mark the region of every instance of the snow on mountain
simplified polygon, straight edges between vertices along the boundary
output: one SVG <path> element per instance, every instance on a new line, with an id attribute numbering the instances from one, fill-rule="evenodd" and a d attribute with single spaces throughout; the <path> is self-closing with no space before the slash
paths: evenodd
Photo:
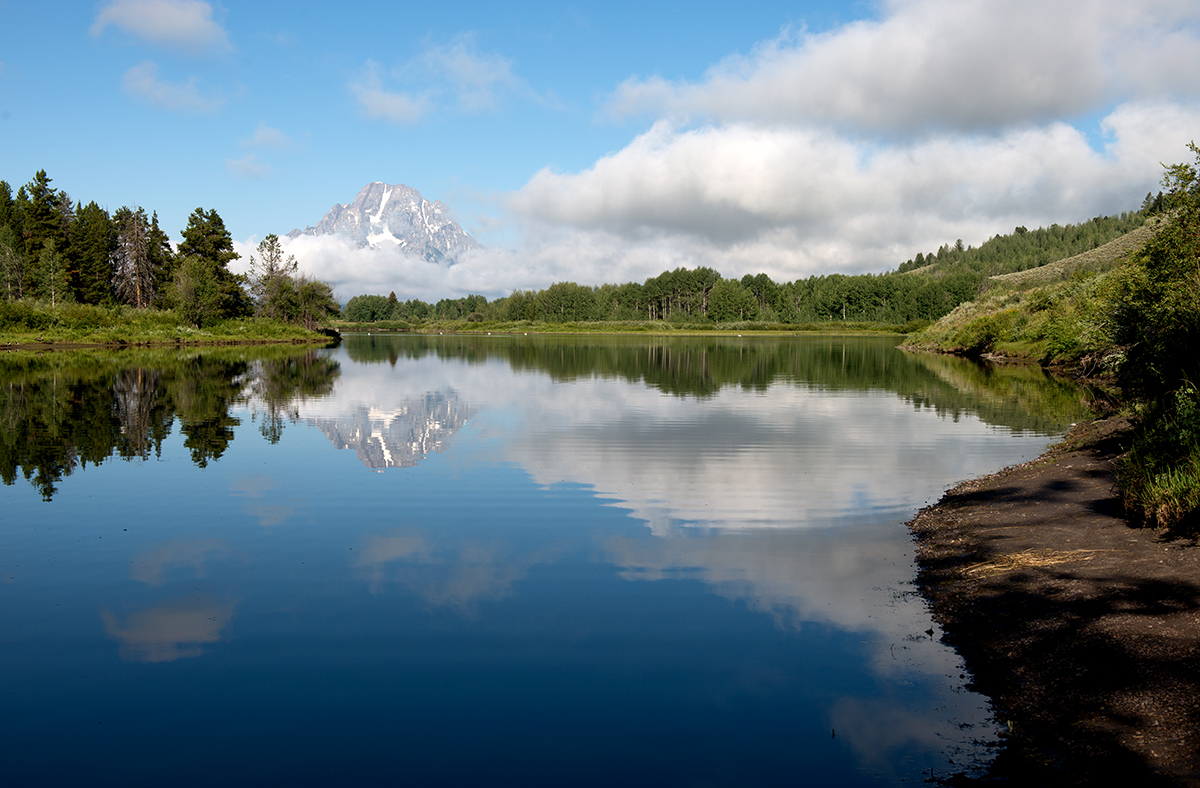
<path id="1" fill-rule="evenodd" d="M 436 263 L 453 263 L 462 252 L 483 247 L 450 217 L 448 207 L 439 201 L 426 201 L 417 190 L 401 184 L 391 185 L 376 181 L 364 187 L 351 203 L 334 205 L 317 225 L 288 233 L 289 238 L 335 234 L 350 238 L 359 248 L 395 248 L 405 254 Z"/>

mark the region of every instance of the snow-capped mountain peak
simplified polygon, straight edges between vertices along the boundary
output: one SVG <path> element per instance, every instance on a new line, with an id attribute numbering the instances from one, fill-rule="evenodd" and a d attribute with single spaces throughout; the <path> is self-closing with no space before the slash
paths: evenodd
<path id="1" fill-rule="evenodd" d="M 449 208 L 441 202 L 425 200 L 417 190 L 401 184 L 392 185 L 376 181 L 364 187 L 351 203 L 334 205 L 317 225 L 290 232 L 287 237 L 295 238 L 301 235 L 342 235 L 352 240 L 358 247 L 395 248 L 405 254 L 416 256 L 435 263 L 452 263 L 465 251 L 483 247 L 451 218 Z"/>

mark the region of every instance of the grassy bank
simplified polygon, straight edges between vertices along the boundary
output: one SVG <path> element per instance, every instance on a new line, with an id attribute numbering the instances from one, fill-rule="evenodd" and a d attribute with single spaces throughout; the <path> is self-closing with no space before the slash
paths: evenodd
<path id="1" fill-rule="evenodd" d="M 35 301 L 0 302 L 0 347 L 35 345 L 67 346 L 76 345 L 182 345 L 326 341 L 325 336 L 293 324 L 260 318 L 233 319 L 217 321 L 199 330 L 170 310 L 139 309 L 71 304 L 52 307 Z"/>
<path id="2" fill-rule="evenodd" d="M 1195 165 L 1176 165 L 1167 169 L 1168 213 L 1102 248 L 1034 270 L 992 278 L 976 301 L 962 304 L 936 323 L 908 338 L 907 347 L 974 356 L 993 355 L 1025 359 L 1070 370 L 1081 377 L 1110 381 L 1118 388 L 1121 406 L 1134 422 L 1129 445 L 1117 465 L 1118 482 L 1129 520 L 1147 525 L 1196 531 L 1200 523 L 1200 265 L 1200 175 Z M 1200 148 L 1190 146 L 1200 166 Z"/>

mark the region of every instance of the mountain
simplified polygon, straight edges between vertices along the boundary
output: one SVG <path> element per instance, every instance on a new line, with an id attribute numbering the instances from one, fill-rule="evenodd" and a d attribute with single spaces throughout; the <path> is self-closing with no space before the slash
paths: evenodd
<path id="1" fill-rule="evenodd" d="M 376 181 L 364 187 L 351 203 L 334 205 L 317 225 L 288 233 L 289 239 L 301 236 L 340 235 L 350 239 L 360 248 L 398 248 L 401 252 L 435 263 L 453 263 L 462 252 L 483 247 L 449 216 L 449 208 L 439 201 L 426 201 L 417 190 L 401 184 L 391 185 Z"/>

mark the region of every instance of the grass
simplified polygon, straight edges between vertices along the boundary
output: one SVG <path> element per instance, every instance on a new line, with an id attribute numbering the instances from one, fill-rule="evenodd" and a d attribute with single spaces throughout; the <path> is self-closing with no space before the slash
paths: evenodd
<path id="1" fill-rule="evenodd" d="M 1118 341 L 1122 285 L 1136 269 L 1125 264 L 1131 254 L 1149 242 L 1165 220 L 1161 218 L 1102 247 L 1042 267 L 990 278 L 987 290 L 975 301 L 962 304 L 936 323 L 909 337 L 906 347 L 972 356 L 994 355 L 1027 360 L 1067 369 L 1082 377 L 1111 380 L 1126 361 L 1126 351 Z M 1125 401 L 1134 425 L 1128 450 L 1117 465 L 1117 480 L 1127 517 L 1133 523 L 1165 529 L 1196 531 L 1200 526 L 1200 395 L 1194 385 L 1188 383 L 1161 400 Z"/>
<path id="2" fill-rule="evenodd" d="M 1035 361 L 1044 365 L 1066 367 L 1091 376 L 1110 373 L 1122 358 L 1113 343 L 1108 305 L 1115 276 L 1131 253 L 1141 248 L 1161 227 L 1161 216 L 1132 231 L 1095 249 L 1033 269 L 991 277 L 977 300 L 961 304 L 940 320 L 909 337 L 908 347 L 971 356 L 994 355 Z"/>
<path id="3" fill-rule="evenodd" d="M 1121 357 L 1112 342 L 1110 325 L 1105 305 L 1112 282 L 1111 273 L 1096 274 L 1077 270 L 1068 280 L 1021 290 L 994 288 L 975 301 L 962 304 L 936 323 L 909 337 L 908 347 L 971 356 L 995 355 L 1033 361 L 1049 366 L 1070 367 L 1093 375 L 1110 372 Z"/>
<path id="4" fill-rule="evenodd" d="M 278 321 L 252 318 L 221 320 L 197 329 L 169 310 L 139 309 L 72 304 L 54 306 L 30 301 L 0 302 L 0 347 L 27 345 L 95 345 L 110 346 L 133 345 L 145 346 L 323 341 L 324 336 L 295 325 Z"/>

